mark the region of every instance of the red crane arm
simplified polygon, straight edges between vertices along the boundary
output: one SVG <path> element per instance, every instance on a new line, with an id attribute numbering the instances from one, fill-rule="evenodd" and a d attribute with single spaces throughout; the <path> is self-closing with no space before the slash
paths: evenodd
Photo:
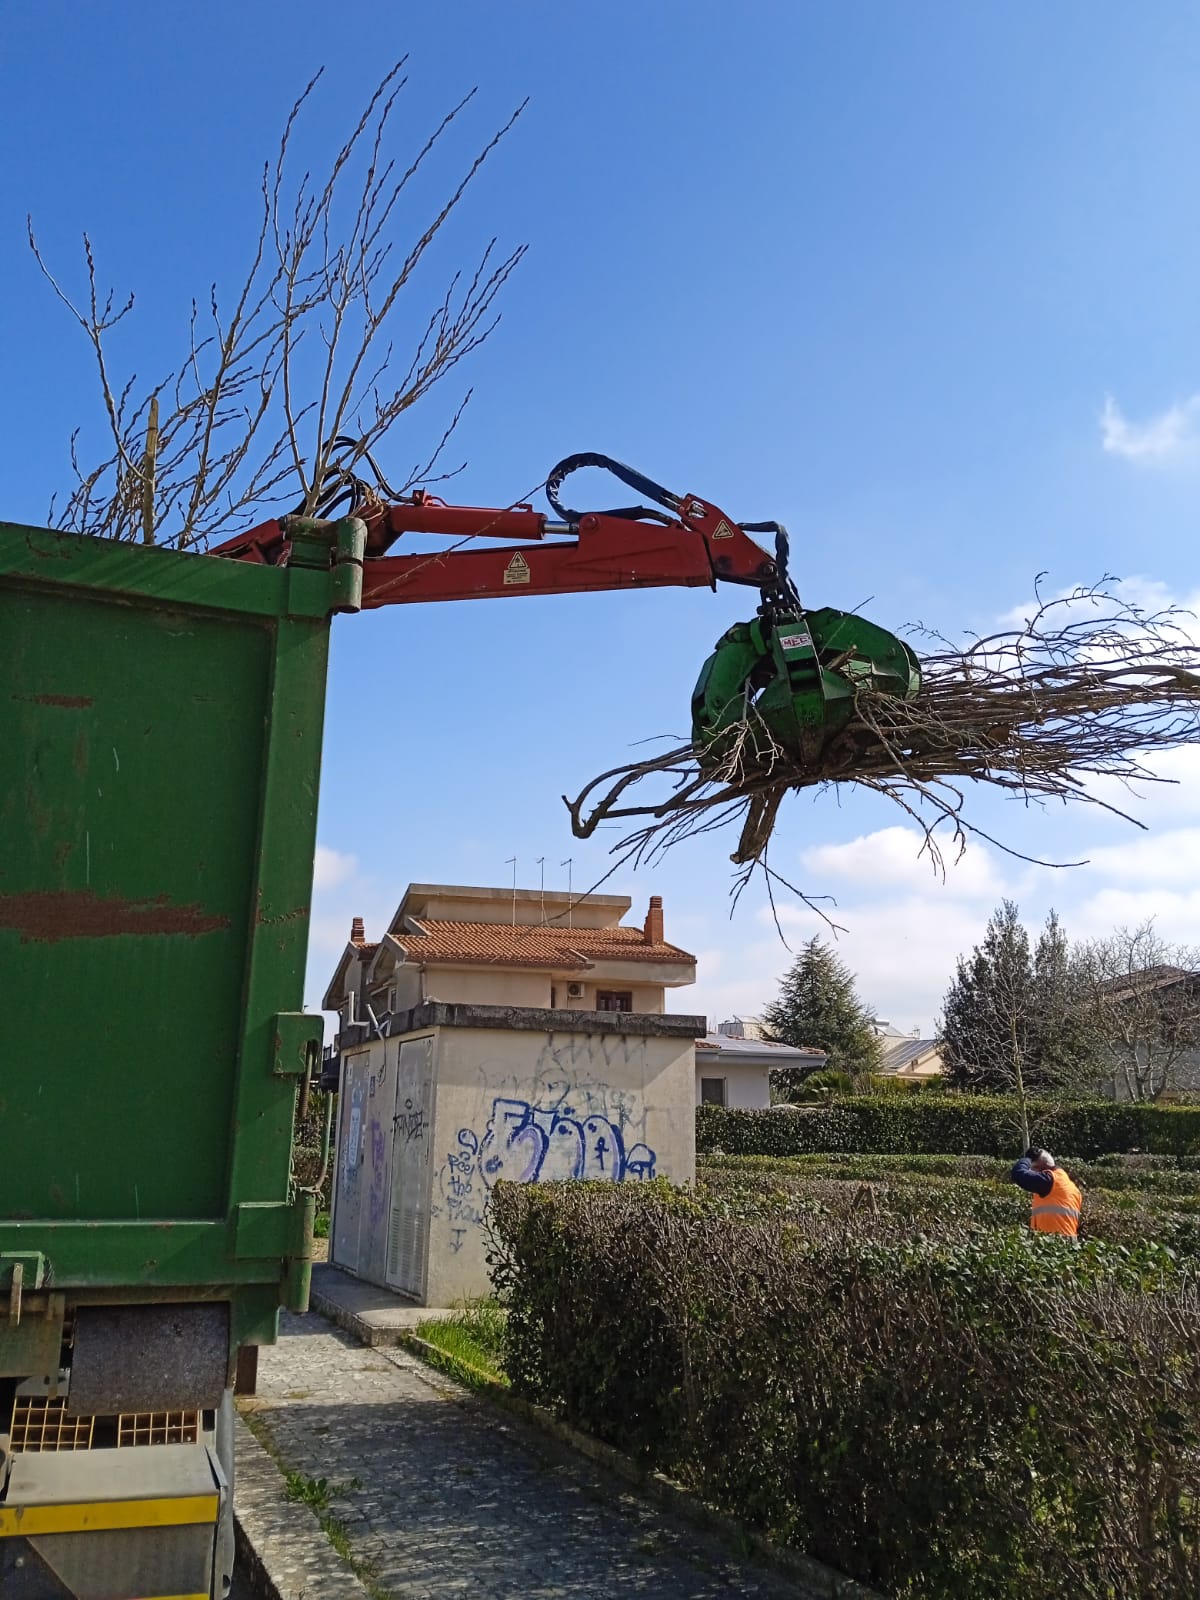
<path id="1" fill-rule="evenodd" d="M 776 561 L 718 508 L 693 496 L 683 497 L 678 517 L 663 521 L 600 513 L 585 513 L 576 524 L 556 523 L 524 504 L 506 509 L 449 506 L 420 491 L 409 501 L 355 512 L 367 527 L 362 593 L 363 609 L 393 604 L 665 586 L 715 586 L 717 580 L 768 588 L 777 576 Z M 232 559 L 276 565 L 287 564 L 293 518 L 264 523 L 211 551 Z M 392 556 L 383 554 L 404 533 L 436 534 L 455 539 L 524 539 L 538 542 Z"/>

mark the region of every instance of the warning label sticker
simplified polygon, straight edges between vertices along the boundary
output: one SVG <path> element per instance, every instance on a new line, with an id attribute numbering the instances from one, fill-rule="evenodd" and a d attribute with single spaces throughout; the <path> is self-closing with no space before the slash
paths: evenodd
<path id="1" fill-rule="evenodd" d="M 809 633 L 805 631 L 778 635 L 778 643 L 782 649 L 787 650 L 806 648 L 812 648 L 812 641 Z"/>
<path id="2" fill-rule="evenodd" d="M 503 584 L 508 585 L 525 585 L 530 583 L 530 569 L 528 563 L 520 552 L 515 552 L 506 567 L 503 576 Z"/>
<path id="3" fill-rule="evenodd" d="M 710 537 L 714 540 L 732 538 L 734 535 L 734 529 L 722 518 Z"/>

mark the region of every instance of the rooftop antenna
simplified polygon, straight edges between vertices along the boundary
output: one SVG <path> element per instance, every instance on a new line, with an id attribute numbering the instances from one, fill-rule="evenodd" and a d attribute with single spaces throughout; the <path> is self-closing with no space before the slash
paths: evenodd
<path id="1" fill-rule="evenodd" d="M 566 866 L 568 870 L 568 929 L 573 927 L 572 869 L 573 865 L 573 858 L 566 858 L 564 862 L 560 862 L 560 866 Z"/>
<path id="2" fill-rule="evenodd" d="M 545 856 L 536 859 L 540 869 L 540 921 L 543 926 L 546 922 L 544 900 L 544 866 Z"/>
<path id="3" fill-rule="evenodd" d="M 517 890 L 516 886 L 517 874 L 517 856 L 510 858 L 506 858 L 506 864 L 511 863 L 513 868 L 512 887 L 512 924 L 515 928 L 516 922 L 516 902 Z"/>

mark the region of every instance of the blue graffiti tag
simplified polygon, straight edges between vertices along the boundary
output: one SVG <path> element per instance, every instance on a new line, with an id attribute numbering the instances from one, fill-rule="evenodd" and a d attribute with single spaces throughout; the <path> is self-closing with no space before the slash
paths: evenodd
<path id="1" fill-rule="evenodd" d="M 458 1151 L 449 1155 L 440 1175 L 440 1185 L 445 1206 L 445 1211 L 453 1232 L 468 1224 L 481 1223 L 487 1198 L 482 1185 L 476 1188 L 476 1167 L 479 1144 L 476 1136 L 470 1129 L 461 1129 L 457 1137 Z"/>
<path id="2" fill-rule="evenodd" d="M 457 1150 L 450 1152 L 438 1178 L 455 1253 L 461 1248 L 465 1226 L 481 1224 L 492 1185 L 501 1179 L 523 1183 L 540 1183 L 580 1179 L 618 1183 L 648 1181 L 655 1177 L 657 1156 L 644 1142 L 627 1147 L 620 1126 L 602 1115 L 578 1117 L 566 1102 L 545 1110 L 521 1099 L 496 1097 L 482 1140 L 469 1126 L 457 1131 Z"/>

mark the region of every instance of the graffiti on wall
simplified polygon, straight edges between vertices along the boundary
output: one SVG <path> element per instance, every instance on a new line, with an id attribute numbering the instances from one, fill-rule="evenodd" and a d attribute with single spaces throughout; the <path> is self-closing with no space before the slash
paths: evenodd
<path id="1" fill-rule="evenodd" d="M 398 1137 L 402 1138 L 406 1146 L 424 1138 L 427 1127 L 427 1114 L 423 1107 L 414 1107 L 412 1097 L 406 1097 L 402 1110 L 397 1112 L 394 1119 L 394 1126 Z"/>
<path id="2" fill-rule="evenodd" d="M 388 1180 L 386 1142 L 382 1126 L 376 1118 L 372 1118 L 369 1126 L 371 1169 L 371 1185 L 369 1193 L 369 1212 L 372 1228 L 379 1226 L 383 1220 L 388 1204 L 387 1186 Z"/>
<path id="3" fill-rule="evenodd" d="M 341 1186 L 344 1193 L 352 1194 L 355 1186 L 357 1169 L 361 1161 L 362 1121 L 362 1084 L 354 1084 L 351 1091 L 349 1126 L 345 1154 L 341 1172 Z"/>
<path id="4" fill-rule="evenodd" d="M 647 1181 L 655 1177 L 656 1153 L 641 1141 L 627 1146 L 620 1126 L 602 1115 L 577 1116 L 570 1105 L 562 1104 L 543 1109 L 523 1099 L 496 1097 L 482 1139 L 473 1128 L 463 1127 L 457 1133 L 457 1149 L 449 1154 L 440 1176 L 440 1187 L 455 1249 L 460 1248 L 465 1227 L 481 1223 L 492 1184 L 502 1179 L 524 1184 L 578 1179 L 613 1182 Z"/>

